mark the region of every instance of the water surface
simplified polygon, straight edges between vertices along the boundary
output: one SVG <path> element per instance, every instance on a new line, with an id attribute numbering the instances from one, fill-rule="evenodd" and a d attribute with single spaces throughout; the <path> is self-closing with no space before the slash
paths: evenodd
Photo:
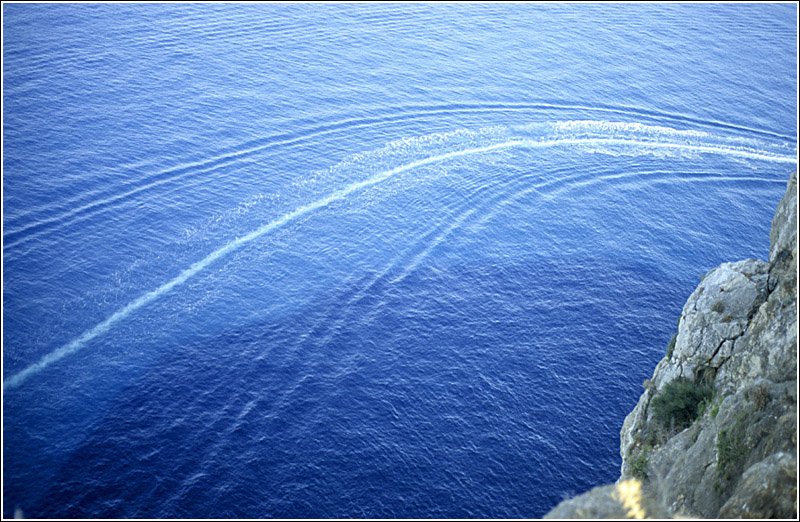
<path id="1" fill-rule="evenodd" d="M 3 313 L 4 517 L 18 508 L 30 517 L 539 517 L 563 498 L 618 478 L 618 432 L 672 334 L 683 303 L 706 271 L 724 261 L 767 256 L 770 219 L 796 161 L 796 8 L 791 4 L 600 4 L 28 5 L 4 5 Z"/>

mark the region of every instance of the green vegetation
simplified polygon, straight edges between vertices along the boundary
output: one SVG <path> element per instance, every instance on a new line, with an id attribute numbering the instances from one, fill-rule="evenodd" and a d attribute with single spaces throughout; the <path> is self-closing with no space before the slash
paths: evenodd
<path id="1" fill-rule="evenodd" d="M 713 388 L 707 384 L 698 384 L 686 378 L 679 378 L 667 384 L 661 392 L 652 399 L 651 404 L 654 420 L 663 427 L 671 430 L 681 430 L 689 426 L 702 412 L 713 395 Z"/>
<path id="2" fill-rule="evenodd" d="M 633 477 L 643 481 L 648 478 L 649 459 L 652 448 L 650 445 L 644 447 L 630 460 L 629 465 L 630 472 Z"/>
<path id="3" fill-rule="evenodd" d="M 746 442 L 746 435 L 745 431 L 746 427 L 744 415 L 739 415 L 734 423 L 729 427 L 720 430 L 717 439 L 717 473 L 720 480 L 728 481 L 741 473 L 748 451 L 748 446 Z"/>
<path id="4" fill-rule="evenodd" d="M 667 347 L 666 356 L 668 359 L 671 358 L 676 344 L 677 336 L 677 331 L 671 338 L 669 342 Z"/>
<path id="5" fill-rule="evenodd" d="M 664 443 L 668 438 L 668 433 L 659 426 L 647 426 L 642 432 L 639 437 L 639 442 L 642 447 L 648 447 L 651 449 Z"/>
<path id="6" fill-rule="evenodd" d="M 712 305 L 711 309 L 715 312 L 721 314 L 725 311 L 725 305 L 723 301 L 719 300 Z"/>
<path id="7" fill-rule="evenodd" d="M 711 385 L 714 381 L 716 377 L 717 369 L 714 367 L 706 365 L 698 366 L 695 371 L 695 382 L 708 385 Z"/>
<path id="8" fill-rule="evenodd" d="M 764 384 L 760 384 L 747 391 L 747 397 L 753 402 L 755 407 L 760 410 L 765 408 L 770 400 L 770 395 L 769 390 Z"/>
<path id="9" fill-rule="evenodd" d="M 718 414 L 721 402 L 721 400 L 716 400 L 713 404 L 709 412 L 709 414 L 712 418 L 716 418 Z"/>
<path id="10" fill-rule="evenodd" d="M 698 418 L 703 416 L 708 407 L 711 400 L 711 396 L 698 404 L 697 409 L 696 417 Z"/>

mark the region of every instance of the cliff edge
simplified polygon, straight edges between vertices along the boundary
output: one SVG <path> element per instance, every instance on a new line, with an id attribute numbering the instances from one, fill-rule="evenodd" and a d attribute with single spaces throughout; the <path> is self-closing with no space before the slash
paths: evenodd
<path id="1" fill-rule="evenodd" d="M 685 304 L 673 339 L 632 412 L 626 418 L 621 431 L 620 451 L 623 460 L 620 481 L 615 485 L 601 487 L 557 505 L 545 518 L 601 518 L 685 516 L 711 518 L 797 518 L 797 173 L 793 173 L 772 222 L 769 261 L 749 260 L 723 264 L 707 273 Z"/>

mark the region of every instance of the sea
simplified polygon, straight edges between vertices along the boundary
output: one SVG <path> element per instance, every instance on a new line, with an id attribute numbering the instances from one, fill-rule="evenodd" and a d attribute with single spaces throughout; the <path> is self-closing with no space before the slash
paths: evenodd
<path id="1" fill-rule="evenodd" d="M 704 274 L 722 262 L 768 257 L 770 221 L 797 161 L 797 6 L 793 3 L 481 3 L 43 4 L 3 3 L 3 41 L 3 517 L 72 518 L 536 518 L 567 498 L 620 477 L 619 431 L 676 329 L 683 305 Z"/>

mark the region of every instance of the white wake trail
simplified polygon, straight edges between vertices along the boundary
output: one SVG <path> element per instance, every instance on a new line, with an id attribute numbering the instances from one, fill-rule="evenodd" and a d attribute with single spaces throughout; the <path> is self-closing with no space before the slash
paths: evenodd
<path id="1" fill-rule="evenodd" d="M 304 215 L 344 199 L 351 194 L 369 186 L 375 185 L 391 177 L 420 167 L 461 157 L 514 148 L 538 149 L 574 145 L 615 145 L 697 152 L 732 156 L 761 161 L 796 164 L 797 160 L 793 157 L 776 155 L 749 149 L 710 145 L 700 145 L 615 138 L 565 138 L 546 140 L 517 139 L 485 146 L 460 150 L 432 156 L 408 163 L 383 172 L 365 180 L 351 184 L 325 197 L 291 211 L 245 235 L 229 242 L 184 270 L 174 278 L 155 289 L 141 296 L 114 313 L 106 319 L 67 344 L 54 350 L 24 369 L 4 380 L 3 391 L 18 387 L 29 378 L 65 357 L 83 348 L 88 343 L 137 310 L 149 304 L 184 283 L 216 261 L 260 237 Z"/>

